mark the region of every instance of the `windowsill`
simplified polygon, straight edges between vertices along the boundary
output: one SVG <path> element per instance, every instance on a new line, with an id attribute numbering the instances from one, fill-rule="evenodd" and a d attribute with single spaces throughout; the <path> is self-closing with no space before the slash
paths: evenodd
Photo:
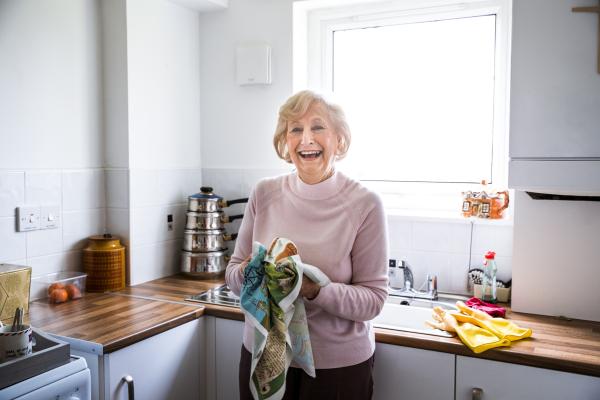
<path id="1" fill-rule="evenodd" d="M 501 219 L 490 219 L 470 217 L 467 218 L 458 213 L 450 211 L 436 210 L 401 209 L 394 208 L 385 208 L 386 214 L 390 219 L 397 220 L 405 220 L 425 222 L 438 222 L 466 224 L 504 226 L 513 226 L 513 218 L 509 215 Z"/>

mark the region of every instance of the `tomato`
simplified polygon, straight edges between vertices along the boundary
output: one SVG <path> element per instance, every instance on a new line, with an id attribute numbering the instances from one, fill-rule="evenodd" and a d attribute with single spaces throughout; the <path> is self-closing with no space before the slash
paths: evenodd
<path id="1" fill-rule="evenodd" d="M 65 288 L 68 294 L 68 298 L 71 299 L 77 299 L 82 297 L 82 294 L 80 289 L 74 284 L 67 284 Z"/>
<path id="2" fill-rule="evenodd" d="M 54 283 L 50 285 L 47 290 L 49 296 L 55 289 L 64 289 L 65 287 L 65 285 L 61 283 Z"/>
<path id="3" fill-rule="evenodd" d="M 63 288 L 55 288 L 50 294 L 50 301 L 54 303 L 61 303 L 67 301 L 69 296 L 68 295 L 67 290 Z"/>

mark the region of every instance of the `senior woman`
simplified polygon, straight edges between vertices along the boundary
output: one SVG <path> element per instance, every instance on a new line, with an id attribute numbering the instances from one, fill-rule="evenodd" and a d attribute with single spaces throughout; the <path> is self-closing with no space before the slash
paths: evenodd
<path id="1" fill-rule="evenodd" d="M 316 266 L 330 278 L 331 283 L 322 287 L 304 276 L 300 292 L 304 300 L 317 378 L 312 378 L 292 363 L 286 378 L 285 399 L 370 399 L 373 391 L 372 371 L 375 340 L 371 320 L 379 314 L 387 295 L 387 263 L 388 255 L 386 219 L 380 197 L 335 169 L 335 162 L 345 156 L 350 144 L 350 132 L 342 109 L 314 92 L 302 91 L 290 97 L 281 107 L 273 143 L 279 157 L 296 167 L 293 173 L 259 181 L 251 194 L 239 231 L 235 250 L 226 271 L 226 283 L 239 296 L 243 282 L 243 271 L 250 259 L 254 240 L 267 245 L 276 237 L 284 237 L 293 241 L 303 262 Z M 253 331 L 250 323 L 245 323 L 239 377 L 241 399 L 252 399 L 249 387 Z"/>

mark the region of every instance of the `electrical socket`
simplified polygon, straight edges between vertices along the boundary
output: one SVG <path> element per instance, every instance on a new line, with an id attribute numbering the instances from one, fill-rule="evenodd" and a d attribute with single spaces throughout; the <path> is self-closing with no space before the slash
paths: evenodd
<path id="1" fill-rule="evenodd" d="M 173 231 L 173 216 L 172 214 L 168 214 L 167 217 L 167 229 L 169 232 Z"/>
<path id="2" fill-rule="evenodd" d="M 16 208 L 17 214 L 17 231 L 19 232 L 37 230 L 40 226 L 40 214 L 41 214 L 39 206 L 22 206 Z"/>

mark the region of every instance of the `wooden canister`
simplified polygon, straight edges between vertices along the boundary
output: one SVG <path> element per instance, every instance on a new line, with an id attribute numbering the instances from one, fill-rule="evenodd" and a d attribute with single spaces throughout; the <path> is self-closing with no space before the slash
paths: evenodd
<path id="1" fill-rule="evenodd" d="M 87 247 L 83 249 L 83 259 L 84 269 L 87 274 L 86 283 L 86 291 L 91 292 L 102 292 L 119 290 L 125 288 L 125 248 L 120 242 L 118 238 L 110 234 L 103 234 L 105 235 L 90 236 Z"/>

